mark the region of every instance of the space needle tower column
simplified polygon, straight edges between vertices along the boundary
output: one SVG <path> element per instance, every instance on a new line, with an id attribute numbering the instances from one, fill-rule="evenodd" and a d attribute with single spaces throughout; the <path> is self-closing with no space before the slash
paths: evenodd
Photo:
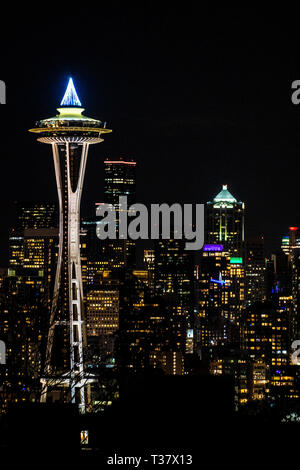
<path id="1" fill-rule="evenodd" d="M 70 78 L 64 96 L 58 109 L 59 114 L 54 117 L 38 121 L 35 126 L 30 132 L 36 133 L 39 142 L 51 144 L 54 162 L 59 204 L 59 245 L 56 275 L 51 310 L 45 364 L 44 376 L 41 380 L 42 384 L 42 390 L 41 401 L 46 401 L 47 397 L 62 399 L 68 402 L 77 403 L 83 413 L 87 403 L 87 389 L 93 380 L 84 368 L 83 348 L 86 338 L 84 323 L 83 294 L 80 254 L 80 204 L 89 145 L 103 142 L 102 134 L 111 132 L 101 121 L 86 117 L 82 114 L 84 110 L 76 92 L 72 78 Z"/>

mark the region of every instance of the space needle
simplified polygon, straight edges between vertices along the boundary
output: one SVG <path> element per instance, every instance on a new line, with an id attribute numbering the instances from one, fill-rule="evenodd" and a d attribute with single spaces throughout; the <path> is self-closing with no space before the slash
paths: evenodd
<path id="1" fill-rule="evenodd" d="M 29 131 L 35 133 L 39 142 L 51 144 L 54 162 L 59 204 L 59 245 L 57 266 L 50 318 L 44 374 L 41 379 L 42 387 L 41 401 L 45 402 L 47 398 L 58 399 L 78 404 L 80 410 L 84 413 L 89 400 L 89 387 L 94 378 L 85 371 L 83 349 L 86 339 L 84 323 L 82 277 L 80 255 L 80 205 L 89 145 L 102 142 L 104 134 L 112 132 L 101 121 L 83 116 L 84 109 L 78 97 L 72 78 L 70 78 L 67 87 L 56 116 L 36 122 L 35 127 Z"/>

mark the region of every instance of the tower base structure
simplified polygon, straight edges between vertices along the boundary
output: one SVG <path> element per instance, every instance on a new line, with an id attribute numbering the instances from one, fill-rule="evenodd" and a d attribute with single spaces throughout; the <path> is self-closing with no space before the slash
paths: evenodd
<path id="1" fill-rule="evenodd" d="M 72 379 L 65 374 L 57 378 L 45 377 L 40 379 L 41 386 L 42 388 L 40 402 L 45 404 L 47 401 L 56 402 L 76 402 L 76 397 L 78 397 L 78 403 L 79 411 L 84 414 L 88 409 L 91 402 L 91 384 L 96 382 L 96 377 L 91 374 L 85 373 L 83 377 L 76 376 Z M 75 401 L 71 399 L 75 396 Z"/>

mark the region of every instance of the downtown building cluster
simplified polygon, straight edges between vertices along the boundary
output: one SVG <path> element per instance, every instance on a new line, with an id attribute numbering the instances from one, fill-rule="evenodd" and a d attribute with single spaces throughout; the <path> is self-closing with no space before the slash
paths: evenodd
<path id="1" fill-rule="evenodd" d="M 297 337 L 299 329 L 300 249 L 296 227 L 290 227 L 288 235 L 283 238 L 281 249 L 269 258 L 265 258 L 263 237 L 247 239 L 244 226 L 245 204 L 236 200 L 225 186 L 205 207 L 205 244 L 199 255 L 184 249 L 184 241 L 173 239 L 152 241 L 138 261 L 136 254 L 139 241 L 125 240 L 99 240 L 96 235 L 97 220 L 82 220 L 80 237 L 86 340 L 84 347 L 84 362 L 95 378 L 91 386 L 90 410 L 104 410 L 119 396 L 118 380 L 121 374 L 141 374 L 184 375 L 207 374 L 232 377 L 234 381 L 234 397 L 236 409 L 258 408 L 280 405 L 285 410 L 296 410 L 299 397 L 299 367 L 291 362 L 292 343 Z M 44 367 L 52 296 L 58 252 L 57 204 L 36 202 L 16 204 L 16 223 L 9 236 L 9 269 L 1 271 L 0 337 L 5 340 L 7 347 L 7 363 L 1 366 L 1 405 L 4 410 L 10 402 L 38 401 L 41 393 L 40 379 Z M 118 206 L 119 195 L 127 195 L 130 204 L 136 200 L 136 161 L 108 160 L 104 160 L 104 201 Z"/>

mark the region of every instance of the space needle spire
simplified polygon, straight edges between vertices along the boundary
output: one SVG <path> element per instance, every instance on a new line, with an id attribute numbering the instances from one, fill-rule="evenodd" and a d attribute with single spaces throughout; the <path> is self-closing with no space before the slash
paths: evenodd
<path id="1" fill-rule="evenodd" d="M 69 78 L 67 87 L 56 116 L 38 121 L 35 127 L 29 131 L 35 133 L 39 142 L 51 144 L 54 162 L 59 204 L 59 248 L 55 282 L 51 310 L 46 355 L 44 375 L 41 380 L 42 386 L 41 402 L 51 397 L 62 397 L 66 401 L 78 404 L 81 412 L 85 411 L 89 398 L 88 388 L 93 379 L 85 370 L 84 361 L 84 345 L 86 340 L 83 305 L 83 292 L 80 253 L 80 205 L 89 145 L 103 142 L 103 134 L 112 132 L 101 121 L 84 116 L 82 106 L 74 85 L 73 79 Z"/>

